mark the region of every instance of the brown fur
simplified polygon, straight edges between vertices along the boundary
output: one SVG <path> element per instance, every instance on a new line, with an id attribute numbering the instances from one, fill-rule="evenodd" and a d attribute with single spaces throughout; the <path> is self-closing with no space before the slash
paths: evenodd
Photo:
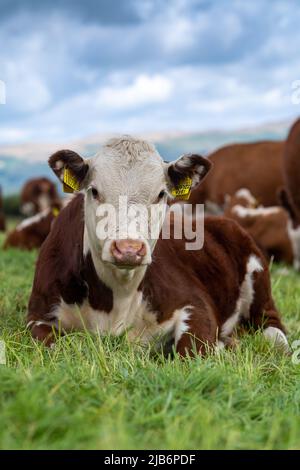
<path id="1" fill-rule="evenodd" d="M 206 218 L 204 248 L 199 251 L 185 251 L 184 240 L 158 240 L 153 255 L 153 261 L 147 270 L 140 287 L 152 313 L 161 324 L 170 318 L 175 310 L 189 305 L 193 306 L 189 320 L 190 331 L 182 335 L 176 349 L 180 355 L 190 354 L 195 346 L 200 353 L 204 353 L 206 346 L 213 346 L 216 342 L 222 325 L 233 314 L 246 271 L 247 261 L 251 255 L 255 255 L 261 262 L 264 270 L 253 275 L 254 280 L 255 298 L 252 304 L 249 321 L 256 328 L 264 326 L 274 326 L 284 330 L 272 298 L 268 268 L 260 252 L 250 237 L 233 221 L 223 218 Z M 98 278 L 90 255 L 83 257 L 83 196 L 78 194 L 60 214 L 49 236 L 43 245 L 38 260 L 33 287 L 29 303 L 28 318 L 33 336 L 49 344 L 54 340 L 51 311 L 62 297 L 66 303 L 80 305 L 86 298 L 94 309 L 105 311 L 109 315 L 114 303 L 113 292 Z M 38 321 L 50 323 L 42 326 Z"/>
<path id="2" fill-rule="evenodd" d="M 283 204 L 290 214 L 295 228 L 300 225 L 300 118 L 294 124 L 288 136 L 283 156 L 283 165 L 285 188 L 286 193 L 282 197 Z"/>
<path id="3" fill-rule="evenodd" d="M 3 210 L 3 205 L 2 192 L 0 187 L 0 231 L 5 231 L 6 227 L 5 220 L 5 216 Z"/>
<path id="4" fill-rule="evenodd" d="M 289 219 L 285 210 L 279 207 L 275 207 L 279 212 L 261 215 L 260 211 L 261 207 L 257 208 L 256 213 L 250 214 L 245 217 L 240 217 L 238 213 L 235 212 L 234 207 L 237 205 L 254 209 L 257 205 L 253 205 L 245 198 L 234 195 L 233 197 L 227 200 L 224 215 L 238 222 L 252 237 L 267 259 L 273 257 L 275 261 L 281 261 L 289 264 L 293 264 L 293 251 L 287 228 Z"/>
<path id="5" fill-rule="evenodd" d="M 241 188 L 245 188 L 249 189 L 259 203 L 265 206 L 270 206 L 277 205 L 277 190 L 283 185 L 283 179 L 281 166 L 282 156 L 284 148 L 284 142 L 280 142 L 264 141 L 266 142 L 246 143 L 228 145 L 221 148 L 209 155 L 209 159 L 214 165 L 212 170 L 208 175 L 203 183 L 194 190 L 192 192 L 189 202 L 195 204 L 210 201 L 219 205 L 223 206 L 226 194 L 232 195 Z"/>
<path id="6" fill-rule="evenodd" d="M 42 218 L 38 221 L 34 221 L 29 225 L 25 227 L 20 229 L 21 224 L 18 226 L 8 234 L 3 246 L 5 249 L 14 247 L 25 250 L 31 250 L 40 247 L 48 235 L 51 229 L 51 227 L 56 217 L 55 212 L 56 211 L 60 210 L 60 204 L 56 203 L 53 207 L 48 210 L 48 214 Z"/>
<path id="7" fill-rule="evenodd" d="M 3 212 L 0 212 L 0 231 L 1 231 L 5 232 L 6 228 L 5 217 Z"/>

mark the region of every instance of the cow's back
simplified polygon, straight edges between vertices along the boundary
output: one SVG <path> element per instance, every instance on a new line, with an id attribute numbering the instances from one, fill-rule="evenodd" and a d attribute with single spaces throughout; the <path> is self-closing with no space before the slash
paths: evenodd
<path id="1" fill-rule="evenodd" d="M 285 181 L 286 185 L 288 189 L 294 205 L 297 212 L 297 216 L 300 223 L 300 118 L 294 125 L 291 130 L 288 137 L 285 148 L 283 161 Z"/>
<path id="2" fill-rule="evenodd" d="M 284 146 L 284 142 L 280 141 L 265 141 L 264 142 L 237 144 L 230 145 L 220 148 L 209 156 L 214 166 L 212 170 L 200 187 L 193 192 L 190 199 L 190 203 L 198 203 L 206 201 L 210 201 L 223 206 L 226 194 L 232 195 L 241 188 L 247 188 L 259 202 L 265 206 L 277 205 L 277 190 L 283 185 L 282 166 L 282 157 Z"/>
<path id="3" fill-rule="evenodd" d="M 293 264 L 293 249 L 288 234 L 288 215 L 285 210 L 279 207 L 250 209 L 247 215 L 247 208 L 243 214 L 238 209 L 242 206 L 233 206 L 231 210 L 226 210 L 226 216 L 234 220 L 240 224 L 255 241 L 257 245 L 261 250 L 268 260 L 273 257 L 275 262 L 285 262 L 289 264 Z"/>

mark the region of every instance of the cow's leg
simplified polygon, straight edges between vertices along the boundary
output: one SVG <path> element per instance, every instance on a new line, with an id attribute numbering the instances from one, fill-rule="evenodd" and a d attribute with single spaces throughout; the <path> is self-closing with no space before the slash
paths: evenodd
<path id="1" fill-rule="evenodd" d="M 263 332 L 265 337 L 274 344 L 277 348 L 286 353 L 290 351 L 287 339 L 285 333 L 285 329 L 281 321 L 279 313 L 272 297 L 269 271 L 267 267 L 263 271 L 254 273 L 254 298 L 250 308 L 250 322 L 256 329 L 263 328 Z"/>
<path id="2" fill-rule="evenodd" d="M 31 332 L 33 338 L 38 340 L 42 342 L 47 346 L 52 346 L 55 342 L 59 333 L 61 336 L 62 332 L 58 331 L 55 325 L 48 321 L 41 320 L 37 320 L 29 316 L 28 317 L 27 328 L 29 328 Z"/>
<path id="3" fill-rule="evenodd" d="M 181 319 L 176 326 L 175 333 L 175 344 L 177 353 L 183 357 L 188 356 L 192 356 L 196 354 L 204 355 L 210 348 L 212 349 L 218 345 L 217 337 L 218 335 L 218 329 L 216 320 L 212 310 L 209 306 L 205 305 L 199 307 L 189 307 L 183 309 Z"/>

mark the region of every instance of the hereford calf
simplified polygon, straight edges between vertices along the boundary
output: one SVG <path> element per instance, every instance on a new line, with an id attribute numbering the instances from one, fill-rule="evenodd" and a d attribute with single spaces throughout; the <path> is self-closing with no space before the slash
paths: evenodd
<path id="1" fill-rule="evenodd" d="M 47 209 L 35 215 L 24 220 L 12 231 L 8 234 L 3 246 L 5 250 L 12 247 L 27 250 L 31 250 L 40 247 L 48 235 L 51 229 L 53 223 L 60 210 L 61 204 L 58 202 Z"/>
<path id="2" fill-rule="evenodd" d="M 300 270 L 300 118 L 292 128 L 288 136 L 283 156 L 283 165 L 285 184 L 285 189 L 282 190 L 281 197 L 282 204 L 286 209 L 290 216 L 289 233 L 293 243 L 294 252 L 296 253 L 295 267 Z"/>
<path id="3" fill-rule="evenodd" d="M 85 160 L 74 152 L 65 150 L 56 153 L 49 159 L 50 165 L 61 181 L 65 170 L 71 171 L 82 190 L 60 214 L 40 251 L 28 311 L 28 325 L 34 337 L 50 345 L 55 339 L 55 329 L 64 332 L 86 328 L 95 332 L 119 335 L 127 330 L 130 339 L 144 343 L 159 342 L 172 339 L 177 352 L 183 356 L 198 351 L 201 355 L 209 348 L 230 343 L 234 328 L 241 322 L 249 322 L 255 328 L 264 328 L 264 335 L 286 351 L 288 346 L 278 311 L 272 298 L 268 268 L 263 257 L 253 241 L 235 222 L 224 218 L 211 218 L 206 220 L 203 250 L 186 250 L 186 239 L 150 239 L 147 225 L 137 224 L 131 239 L 122 237 L 124 233 L 124 220 L 120 215 L 119 197 L 126 198 L 128 209 L 127 223 L 131 223 L 130 209 L 138 202 L 148 209 L 161 207 L 163 212 L 167 210 L 166 200 L 172 188 L 188 176 L 195 187 L 209 170 L 210 162 L 197 155 L 184 155 L 175 162 L 165 163 L 151 143 L 126 136 L 106 143 L 94 159 Z M 116 225 L 117 236 L 99 236 L 97 215 L 105 203 L 115 208 L 119 218 L 113 220 L 112 212 L 108 211 L 108 221 Z M 157 229 L 161 228 L 162 219 L 157 219 Z"/>
<path id="4" fill-rule="evenodd" d="M 282 164 L 282 156 L 284 148 L 284 142 L 263 141 L 263 142 L 233 144 L 225 146 L 217 150 L 208 156 L 209 160 L 214 164 L 213 169 L 204 182 L 193 191 L 190 197 L 189 202 L 193 204 L 201 203 L 205 203 L 208 211 L 212 213 L 217 213 L 223 209 L 226 195 L 232 196 L 241 188 L 247 188 L 259 202 L 264 206 L 273 206 L 277 204 L 277 191 L 283 185 Z"/>
<path id="5" fill-rule="evenodd" d="M 26 216 L 32 216 L 48 209 L 54 204 L 55 204 L 59 198 L 56 188 L 55 184 L 45 177 L 41 177 L 28 180 L 22 189 L 21 194 L 21 212 Z"/>
<path id="6" fill-rule="evenodd" d="M 279 206 L 267 207 L 261 206 L 247 189 L 240 189 L 233 197 L 229 196 L 226 199 L 224 215 L 238 222 L 253 238 L 268 260 L 272 257 L 278 262 L 282 261 L 288 264 L 293 264 L 296 255 L 293 251 L 293 245 L 291 240 L 289 227 L 290 221 L 287 212 Z"/>

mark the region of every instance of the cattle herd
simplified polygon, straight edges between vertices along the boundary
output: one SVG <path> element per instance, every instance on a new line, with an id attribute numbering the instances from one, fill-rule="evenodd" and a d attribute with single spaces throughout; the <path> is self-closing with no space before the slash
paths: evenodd
<path id="1" fill-rule="evenodd" d="M 34 338 L 52 346 L 58 337 L 74 330 L 87 329 L 93 332 L 116 334 L 127 333 L 130 340 L 145 344 L 163 345 L 172 343 L 181 357 L 235 344 L 235 329 L 240 325 L 262 330 L 265 337 L 286 353 L 289 348 L 281 318 L 273 299 L 270 284 L 269 264 L 272 260 L 292 265 L 300 271 L 300 119 L 292 127 L 285 141 L 235 144 L 222 147 L 206 158 L 193 154 L 184 155 L 174 162 L 165 163 L 153 145 L 143 140 L 125 136 L 107 141 L 93 158 L 85 160 L 72 150 L 61 150 L 50 157 L 49 165 L 62 184 L 67 171 L 76 183 L 76 192 L 67 199 L 62 199 L 53 183 L 45 178 L 32 179 L 24 187 L 21 194 L 21 212 L 26 216 L 6 237 L 3 248 L 40 249 L 28 309 L 27 325 Z M 190 198 L 181 204 L 205 204 L 204 243 L 202 250 L 186 250 L 186 237 L 164 239 L 160 236 L 154 239 L 146 237 L 144 227 L 138 226 L 130 237 L 111 236 L 101 239 L 97 236 L 97 209 L 105 202 L 117 208 L 118 198 L 126 196 L 129 205 L 139 202 L 149 210 L 151 206 L 164 207 L 164 216 L 175 201 L 171 197 L 172 191 L 188 178 L 191 186 Z M 5 230 L 5 220 L 0 196 L 0 230 Z M 123 233 L 120 221 L 116 226 L 117 235 Z M 163 220 L 158 222 L 160 230 Z"/>

